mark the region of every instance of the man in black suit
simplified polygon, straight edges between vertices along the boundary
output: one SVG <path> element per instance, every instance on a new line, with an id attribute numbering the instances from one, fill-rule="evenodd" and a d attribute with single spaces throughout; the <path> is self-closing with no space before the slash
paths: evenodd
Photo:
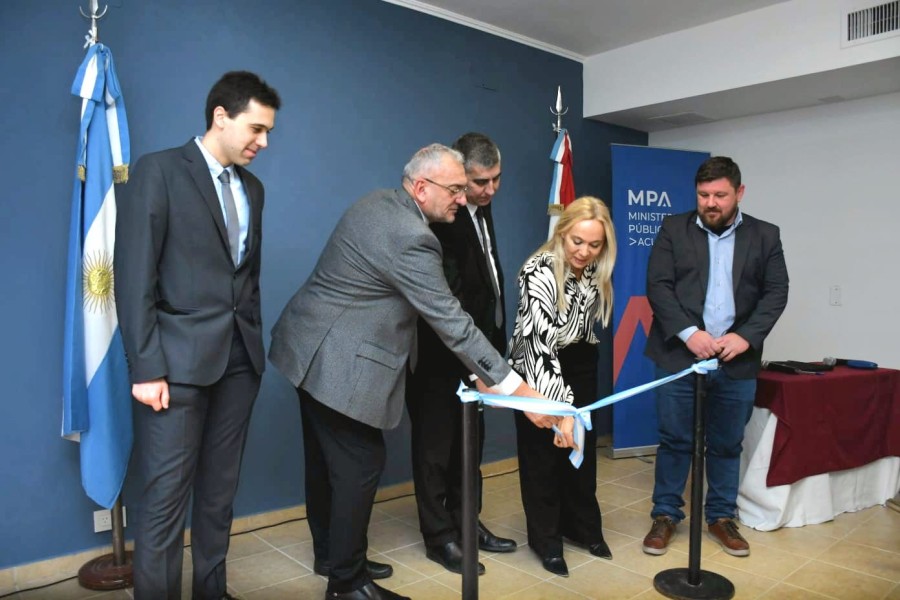
<path id="1" fill-rule="evenodd" d="M 735 521 L 740 462 L 744 428 L 751 414 L 764 341 L 786 306 L 789 281 L 778 227 L 742 213 L 738 207 L 744 192 L 739 167 L 728 157 L 712 157 L 703 163 L 696 174 L 697 210 L 665 218 L 647 264 L 647 296 L 654 314 L 645 352 L 656 364 L 658 378 L 685 369 L 698 359 L 719 358 L 719 368 L 708 375 L 706 445 L 706 475 L 708 486 L 704 511 L 710 537 L 732 556 L 748 556 L 750 546 L 738 531 Z M 692 458 L 694 378 L 683 378 L 658 388 L 657 396 L 660 442 L 657 452 L 651 529 L 643 541 L 644 553 L 664 555 L 675 532 L 675 525 L 684 518 L 682 497 Z"/>
<path id="2" fill-rule="evenodd" d="M 456 392 L 461 379 L 468 380 L 470 372 L 446 347 L 424 319 L 418 319 L 418 353 L 414 369 L 408 379 L 406 401 L 412 425 L 412 464 L 420 527 L 426 547 L 426 556 L 453 572 L 461 573 L 462 555 L 460 545 L 461 493 L 461 406 Z M 451 290 L 478 327 L 501 354 L 505 354 L 507 342 L 503 293 L 503 277 L 498 255 L 490 204 L 501 184 L 501 157 L 498 147 L 491 139 L 481 133 L 466 133 L 452 145 L 463 155 L 467 181 L 466 206 L 458 211 L 456 220 L 451 223 L 432 223 L 431 227 L 441 244 L 443 255 L 443 269 Z M 493 552 L 513 552 L 516 548 L 515 540 L 496 537 L 479 521 L 478 540 L 481 550 Z M 484 420 L 480 414 L 480 453 L 483 448 Z M 479 509 L 481 499 L 479 478 Z"/>
<path id="3" fill-rule="evenodd" d="M 115 251 L 116 303 L 135 399 L 135 464 L 142 486 L 135 522 L 134 579 L 135 599 L 180 598 L 184 523 L 192 488 L 191 542 L 193 599 L 227 598 L 225 563 L 241 459 L 251 413 L 265 365 L 261 328 L 259 280 L 261 229 L 264 190 L 261 182 L 245 168 L 267 144 L 281 98 L 253 72 L 228 72 L 210 90 L 205 109 L 207 132 L 179 147 L 147 155 L 138 162 L 117 213 Z"/>

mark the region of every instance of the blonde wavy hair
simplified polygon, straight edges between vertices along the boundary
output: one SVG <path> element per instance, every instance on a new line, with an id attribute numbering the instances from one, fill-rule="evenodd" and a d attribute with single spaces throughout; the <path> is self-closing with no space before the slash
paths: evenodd
<path id="1" fill-rule="evenodd" d="M 556 224 L 551 238 L 540 247 L 532 256 L 545 252 L 552 253 L 552 264 L 557 286 L 557 307 L 561 312 L 566 310 L 566 300 L 563 291 L 566 277 L 570 269 L 565 257 L 564 236 L 577 224 L 586 220 L 596 220 L 604 227 L 605 241 L 602 249 L 594 263 L 597 267 L 594 273 L 592 283 L 599 291 L 599 301 L 590 316 L 594 321 L 601 321 L 604 327 L 608 326 L 612 311 L 613 293 L 611 278 L 617 253 L 615 233 L 608 207 L 602 200 L 591 196 L 582 196 L 568 205 Z"/>

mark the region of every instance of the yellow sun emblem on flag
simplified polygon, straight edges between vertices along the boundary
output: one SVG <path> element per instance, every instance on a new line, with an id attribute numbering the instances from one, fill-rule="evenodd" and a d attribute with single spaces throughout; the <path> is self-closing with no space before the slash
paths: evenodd
<path id="1" fill-rule="evenodd" d="M 114 304 L 114 276 L 112 255 L 105 251 L 98 251 L 84 257 L 83 264 L 83 295 L 85 309 L 94 312 L 106 313 Z"/>

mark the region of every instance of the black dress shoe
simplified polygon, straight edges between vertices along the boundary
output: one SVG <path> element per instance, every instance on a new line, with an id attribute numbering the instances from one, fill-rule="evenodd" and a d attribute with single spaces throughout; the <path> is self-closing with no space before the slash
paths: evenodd
<path id="1" fill-rule="evenodd" d="M 542 557 L 542 565 L 544 569 L 556 575 L 563 577 L 568 577 L 569 575 L 568 568 L 564 558 L 561 556 L 548 556 L 546 557 Z"/>
<path id="2" fill-rule="evenodd" d="M 502 538 L 495 535 L 491 532 L 479 521 L 478 524 L 478 545 L 479 549 L 490 552 L 503 553 L 512 552 L 517 549 L 517 544 L 513 539 Z"/>
<path id="3" fill-rule="evenodd" d="M 449 542 L 442 545 L 426 547 L 426 557 L 431 560 L 440 564 L 453 573 L 462 574 L 462 567 L 463 555 L 460 546 L 455 542 Z M 485 571 L 484 565 L 478 562 L 478 574 L 483 575 Z"/>
<path id="4" fill-rule="evenodd" d="M 589 552 L 596 557 L 605 559 L 610 560 L 612 559 L 612 553 L 604 539 L 598 542 L 593 544 L 588 545 Z"/>
<path id="5" fill-rule="evenodd" d="M 380 563 L 366 559 L 366 568 L 368 576 L 374 580 L 387 578 L 392 576 L 393 572 L 393 568 L 390 564 Z M 324 561 L 315 560 L 313 569 L 316 574 L 326 577 L 330 577 L 330 564 Z"/>
<path id="6" fill-rule="evenodd" d="M 400 595 L 396 593 L 381 587 L 373 582 L 370 582 L 362 587 L 352 591 L 340 593 L 338 592 L 326 592 L 325 600 L 411 600 L 409 597 Z"/>

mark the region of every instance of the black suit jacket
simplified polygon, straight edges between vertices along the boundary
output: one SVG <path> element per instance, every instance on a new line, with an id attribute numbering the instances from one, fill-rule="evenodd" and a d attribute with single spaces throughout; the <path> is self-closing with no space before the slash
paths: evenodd
<path id="1" fill-rule="evenodd" d="M 497 300 L 494 294 L 491 277 L 481 243 L 476 231 L 474 218 L 466 207 L 459 209 L 453 223 L 432 223 L 431 227 L 442 246 L 444 271 L 449 287 L 460 303 L 464 311 L 472 317 L 475 324 L 488 338 L 500 354 L 505 355 L 507 345 L 505 312 L 500 326 L 496 326 L 495 315 Z M 447 348 L 426 322 L 420 318 L 418 325 L 418 356 L 415 371 L 420 374 L 436 373 L 441 375 L 465 378 L 471 373 Z M 491 205 L 482 208 L 496 266 L 501 297 L 500 306 L 504 308 L 503 291 L 504 281 L 497 251 Z"/>
<path id="2" fill-rule="evenodd" d="M 688 368 L 696 359 L 676 334 L 693 325 L 705 330 L 703 311 L 709 276 L 709 253 L 707 233 L 696 224 L 697 213 L 693 211 L 668 217 L 664 220 L 650 255 L 647 274 L 647 296 L 654 313 L 653 321 L 644 353 L 663 369 L 673 372 Z M 786 306 L 789 282 L 779 231 L 776 226 L 743 213 L 743 222 L 736 230 L 732 272 L 735 307 L 735 320 L 729 332 L 737 333 L 751 345 L 747 351 L 721 366 L 732 378 L 743 379 L 754 378 L 758 372 L 765 339 Z"/>
<path id="3" fill-rule="evenodd" d="M 133 384 L 163 377 L 173 383 L 208 385 L 219 379 L 227 366 L 234 328 L 237 324 L 257 374 L 264 371 L 265 361 L 261 331 L 259 280 L 262 212 L 265 192 L 260 181 L 247 170 L 236 166 L 250 202 L 250 219 L 245 254 L 238 268 L 233 265 L 222 211 L 209 168 L 194 138 L 182 147 L 145 155 L 136 165 L 117 208 L 115 259 L 115 292 L 118 316 Z"/>

